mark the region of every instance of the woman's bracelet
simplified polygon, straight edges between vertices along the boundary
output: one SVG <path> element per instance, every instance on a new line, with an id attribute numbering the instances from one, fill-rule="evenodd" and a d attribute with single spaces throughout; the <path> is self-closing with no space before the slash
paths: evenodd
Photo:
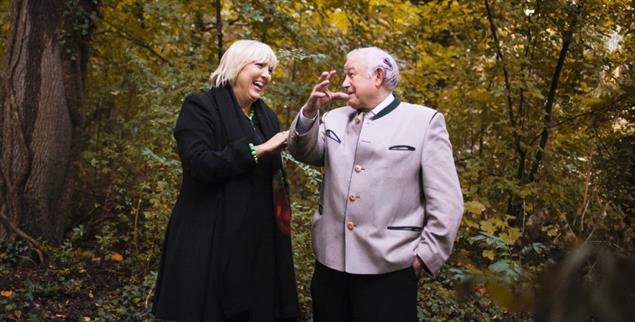
<path id="1" fill-rule="evenodd" d="M 254 159 L 255 163 L 258 163 L 258 159 L 254 144 L 253 143 L 249 143 L 249 147 L 250 151 L 251 154 Z"/>

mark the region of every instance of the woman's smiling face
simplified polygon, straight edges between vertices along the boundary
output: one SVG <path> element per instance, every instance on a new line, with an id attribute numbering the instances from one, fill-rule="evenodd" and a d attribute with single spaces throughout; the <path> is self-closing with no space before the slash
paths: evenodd
<path id="1" fill-rule="evenodd" d="M 233 90 L 240 106 L 244 107 L 243 105 L 252 103 L 262 96 L 265 88 L 271 80 L 271 76 L 273 69 L 271 61 L 264 61 L 260 62 L 253 62 L 244 66 L 237 76 L 233 85 Z"/>

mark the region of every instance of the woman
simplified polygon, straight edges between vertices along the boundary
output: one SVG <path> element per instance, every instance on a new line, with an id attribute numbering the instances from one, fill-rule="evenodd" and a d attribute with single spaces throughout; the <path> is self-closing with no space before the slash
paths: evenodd
<path id="1" fill-rule="evenodd" d="M 153 311 L 157 318 L 180 321 L 264 321 L 295 321 L 299 312 L 289 233 L 290 211 L 279 150 L 286 145 L 287 132 L 280 132 L 276 115 L 260 98 L 271 77 L 277 58 L 268 45 L 253 40 L 241 40 L 234 43 L 223 56 L 218 67 L 210 77 L 211 89 L 205 93 L 188 95 L 180 112 L 174 132 L 183 169 L 182 187 L 168 226 L 158 275 Z"/>

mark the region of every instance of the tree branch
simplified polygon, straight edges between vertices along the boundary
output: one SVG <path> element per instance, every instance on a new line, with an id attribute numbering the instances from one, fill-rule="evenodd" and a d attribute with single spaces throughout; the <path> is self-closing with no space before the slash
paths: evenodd
<path id="1" fill-rule="evenodd" d="M 8 229 L 13 232 L 20 237 L 24 239 L 32 246 L 34 250 L 37 254 L 41 265 L 44 263 L 47 254 L 43 247 L 34 239 L 10 221 L 5 215 L 6 210 L 6 206 L 4 204 L 0 212 L 0 222 Z"/>
<path id="2" fill-rule="evenodd" d="M 224 51 L 223 46 L 224 48 L 223 39 L 223 32 L 221 16 L 222 7 L 221 0 L 216 0 L 215 4 L 216 14 L 216 18 L 215 25 L 217 33 L 217 37 L 218 59 L 219 64 Z"/>
<path id="3" fill-rule="evenodd" d="M 550 126 L 551 129 L 554 130 L 553 129 L 570 122 L 574 120 L 585 116 L 589 116 L 595 114 L 597 110 L 593 110 L 589 111 L 574 115 L 563 120 Z M 529 143 L 529 145 L 533 145 L 536 141 L 537 140 L 542 137 L 542 130 L 541 132 L 535 135 Z"/>
<path id="4" fill-rule="evenodd" d="M 535 10 L 533 14 L 527 15 L 527 45 L 524 52 L 524 58 L 523 62 L 520 68 L 522 74 L 523 70 L 527 70 L 530 74 L 532 69 L 532 65 L 527 63 L 527 59 L 530 55 L 531 51 L 532 55 L 537 44 L 537 37 L 533 38 L 532 29 L 532 16 L 539 14 L 541 7 L 541 0 L 537 0 Z M 524 129 L 526 111 L 525 108 L 525 91 L 523 87 L 521 87 L 519 93 L 518 117 L 520 130 Z"/>
<path id="5" fill-rule="evenodd" d="M 565 32 L 563 36 L 562 46 L 560 52 L 558 60 L 551 82 L 549 93 L 545 105 L 544 123 L 539 148 L 536 154 L 534 164 L 528 176 L 528 182 L 534 181 L 535 176 L 542 161 L 552 127 L 553 110 L 553 106 L 560 76 L 562 71 L 568 50 L 570 46 L 573 34 L 577 24 L 577 21 L 580 10 L 580 6 L 576 6 L 576 12 L 569 27 Z"/>
<path id="6" fill-rule="evenodd" d="M 487 15 L 496 51 L 496 55 L 497 59 L 501 64 L 503 71 L 506 91 L 507 93 L 508 117 L 512 128 L 515 149 L 519 157 L 518 179 L 522 179 L 524 175 L 524 170 L 525 156 L 526 154 L 521 145 L 521 140 L 517 128 L 513 108 L 513 101 L 511 95 L 512 92 L 509 77 L 504 58 L 499 42 L 497 33 L 497 29 L 493 20 L 493 16 L 489 5 L 488 0 L 484 0 L 485 6 L 487 11 Z"/>
<path id="7" fill-rule="evenodd" d="M 161 60 L 162 62 L 166 63 L 171 66 L 173 66 L 173 63 L 164 57 L 158 52 L 153 48 L 142 40 L 121 28 L 117 26 L 106 20 L 101 20 L 113 29 L 113 32 L 121 36 L 125 39 L 138 46 L 146 50 L 154 56 Z"/>

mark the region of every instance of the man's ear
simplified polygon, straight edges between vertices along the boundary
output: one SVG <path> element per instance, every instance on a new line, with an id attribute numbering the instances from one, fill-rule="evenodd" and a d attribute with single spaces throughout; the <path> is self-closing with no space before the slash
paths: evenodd
<path id="1" fill-rule="evenodd" d="M 380 87 L 382 86 L 384 80 L 385 72 L 383 68 L 377 68 L 375 71 L 374 76 L 374 80 L 375 86 Z"/>

